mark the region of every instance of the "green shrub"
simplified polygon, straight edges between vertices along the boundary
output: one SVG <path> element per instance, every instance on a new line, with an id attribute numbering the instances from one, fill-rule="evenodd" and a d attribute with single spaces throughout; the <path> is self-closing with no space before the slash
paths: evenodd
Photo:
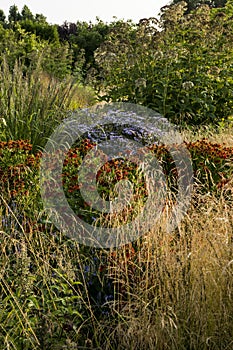
<path id="1" fill-rule="evenodd" d="M 223 118 L 227 119 L 232 112 L 233 104 L 232 93 L 233 89 L 232 70 L 233 49 L 232 44 L 232 20 L 231 13 L 226 14 L 222 17 L 210 10 L 208 6 L 202 6 L 189 15 L 185 15 L 185 1 L 176 5 L 167 7 L 163 10 L 159 21 L 154 18 L 142 19 L 137 26 L 124 23 L 113 29 L 106 40 L 95 52 L 95 57 L 100 69 L 98 84 L 100 98 L 109 101 L 127 101 L 143 105 L 155 110 L 175 124 L 198 125 L 218 124 Z"/>

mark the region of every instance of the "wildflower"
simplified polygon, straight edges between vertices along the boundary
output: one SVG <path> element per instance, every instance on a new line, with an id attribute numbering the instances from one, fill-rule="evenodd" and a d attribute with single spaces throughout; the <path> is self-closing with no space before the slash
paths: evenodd
<path id="1" fill-rule="evenodd" d="M 147 83 L 146 79 L 142 78 L 137 78 L 139 79 L 135 80 L 135 86 L 141 88 L 139 87 L 144 87 L 145 88 Z"/>
<path id="2" fill-rule="evenodd" d="M 183 89 L 187 91 L 191 90 L 194 86 L 194 83 L 191 81 L 187 81 L 182 84 Z"/>

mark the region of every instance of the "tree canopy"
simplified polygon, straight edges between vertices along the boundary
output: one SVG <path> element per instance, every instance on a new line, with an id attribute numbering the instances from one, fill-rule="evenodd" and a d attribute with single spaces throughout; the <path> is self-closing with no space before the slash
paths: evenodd
<path id="1" fill-rule="evenodd" d="M 227 2 L 227 0 L 185 0 L 185 1 L 187 5 L 186 14 L 196 9 L 200 6 L 203 5 L 207 5 L 211 8 L 221 8 L 225 6 Z M 177 4 L 182 1 L 180 0 L 173 0 L 171 3 L 171 5 Z"/>

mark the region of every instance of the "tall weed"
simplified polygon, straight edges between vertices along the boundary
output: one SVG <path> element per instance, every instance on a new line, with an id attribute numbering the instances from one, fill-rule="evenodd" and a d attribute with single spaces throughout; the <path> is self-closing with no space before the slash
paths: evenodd
<path id="1" fill-rule="evenodd" d="M 15 63 L 13 71 L 11 71 L 5 58 L 0 65 L 0 97 L 1 101 L 0 108 L 0 136 L 2 141 L 17 140 L 29 140 L 33 147 L 33 152 L 44 146 L 47 139 L 52 133 L 61 120 L 65 118 L 69 109 L 83 107 L 94 102 L 93 93 L 89 90 L 77 86 L 74 81 L 70 78 L 60 81 L 43 73 L 40 62 L 31 65 L 25 72 L 24 67 L 18 60 Z"/>

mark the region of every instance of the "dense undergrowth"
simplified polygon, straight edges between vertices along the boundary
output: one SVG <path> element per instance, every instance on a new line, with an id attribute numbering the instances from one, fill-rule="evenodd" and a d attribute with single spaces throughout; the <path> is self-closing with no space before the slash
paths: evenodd
<path id="1" fill-rule="evenodd" d="M 1 200 L 1 333 L 2 348 L 29 349 L 76 349 L 80 348 L 113 349 L 131 348 L 136 349 L 199 349 L 226 349 L 231 345 L 232 323 L 232 200 L 232 171 L 233 149 L 204 139 L 185 143 L 192 157 L 195 181 L 192 203 L 187 214 L 173 234 L 167 234 L 164 226 L 169 210 L 169 201 L 166 202 L 160 222 L 145 236 L 133 243 L 114 250 L 88 248 L 59 232 L 43 215 L 40 199 L 38 176 L 41 152 L 32 153 L 32 144 L 25 140 L 1 142 L 0 147 L 1 170 L 0 177 L 2 191 Z M 64 163 L 64 189 L 71 206 L 77 203 L 83 219 L 89 220 L 94 214 L 81 199 L 78 189 L 77 169 L 82 158 L 93 145 L 87 139 L 79 146 L 69 151 Z M 135 164 L 116 162 L 107 163 L 98 176 L 103 195 L 108 196 L 113 189 L 111 185 L 124 178 L 133 179 L 137 182 Z M 173 166 L 166 147 L 161 145 L 152 148 L 168 177 L 174 178 Z M 144 188 L 139 197 L 146 196 L 145 183 L 141 181 L 139 187 Z M 115 219 L 107 217 L 103 220 L 113 223 Z M 128 220 L 134 207 L 127 211 Z"/>

